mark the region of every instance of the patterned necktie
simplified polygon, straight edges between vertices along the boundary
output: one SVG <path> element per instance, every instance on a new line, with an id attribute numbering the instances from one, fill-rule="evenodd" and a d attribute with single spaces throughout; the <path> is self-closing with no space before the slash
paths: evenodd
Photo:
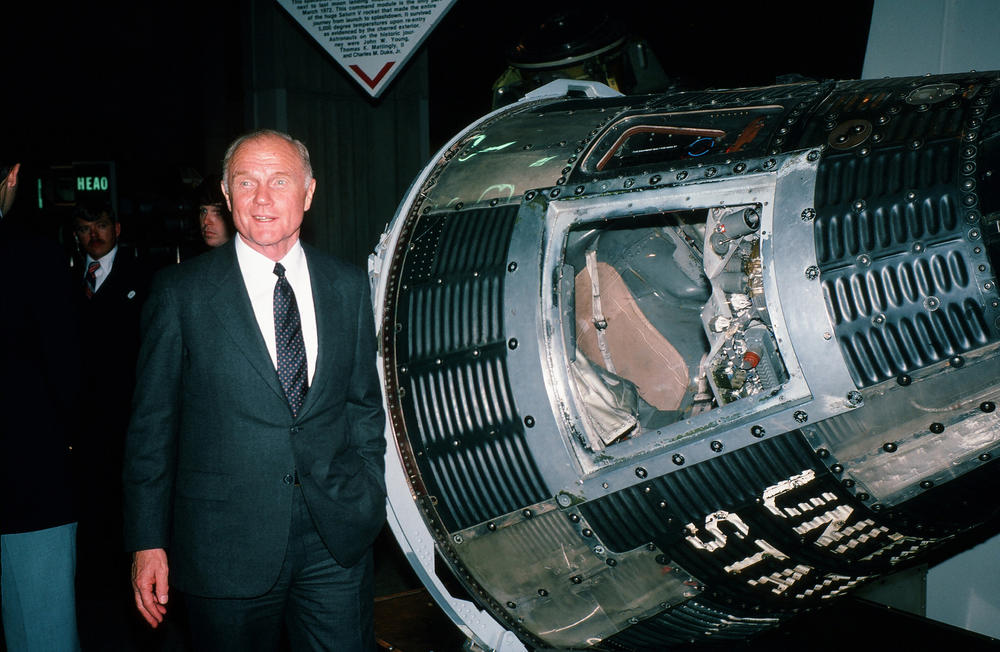
<path id="1" fill-rule="evenodd" d="M 307 388 L 307 363 L 302 334 L 300 317 L 294 293 L 285 276 L 285 269 L 280 263 L 276 263 L 273 273 L 278 276 L 273 295 L 273 310 L 275 327 L 277 360 L 277 373 L 293 416 L 297 415 L 302 406 Z"/>
<path id="2" fill-rule="evenodd" d="M 99 261 L 92 261 L 89 265 L 85 277 L 85 282 L 84 287 L 85 293 L 88 299 L 93 297 L 93 296 L 96 291 L 96 272 L 100 265 Z"/>

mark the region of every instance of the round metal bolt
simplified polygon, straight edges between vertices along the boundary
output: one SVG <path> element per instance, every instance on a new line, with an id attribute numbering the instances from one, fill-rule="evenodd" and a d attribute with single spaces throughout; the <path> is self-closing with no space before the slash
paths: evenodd
<path id="1" fill-rule="evenodd" d="M 532 518 L 533 514 L 533 512 L 529 509 L 523 509 L 521 513 L 524 518 L 528 519 Z"/>
<path id="2" fill-rule="evenodd" d="M 967 212 L 966 217 L 967 222 L 972 223 L 976 223 L 979 221 L 980 217 L 979 213 L 975 210 Z"/>
<path id="3" fill-rule="evenodd" d="M 872 320 L 872 323 L 877 326 L 881 326 L 885 323 L 886 319 L 885 315 L 880 313 L 874 316 Z"/>
<path id="4" fill-rule="evenodd" d="M 561 192 L 559 188 L 555 188 L 550 191 L 549 195 L 551 198 L 555 198 L 559 196 Z"/>
<path id="5" fill-rule="evenodd" d="M 593 548 L 593 552 L 597 555 L 602 555 L 605 553 L 605 549 L 602 545 L 598 545 Z"/>
<path id="6" fill-rule="evenodd" d="M 866 254 L 862 254 L 857 257 L 856 261 L 858 265 L 868 267 L 866 266 L 870 266 L 872 261 L 870 256 Z"/>
<path id="7" fill-rule="evenodd" d="M 507 269 L 508 272 L 515 272 L 518 267 L 518 263 L 513 261 L 508 264 Z"/>
<path id="8" fill-rule="evenodd" d="M 806 412 L 801 410 L 797 410 L 793 415 L 794 420 L 799 423 L 804 423 L 808 420 L 808 416 Z"/>
<path id="9" fill-rule="evenodd" d="M 711 178 L 714 177 L 717 173 L 717 169 L 714 167 L 710 167 L 705 170 L 705 175 L 703 175 L 707 178 Z"/>
<path id="10" fill-rule="evenodd" d="M 635 470 L 635 475 L 639 478 L 646 478 L 648 474 L 646 469 L 642 467 L 637 467 Z"/>
<path id="11" fill-rule="evenodd" d="M 755 425 L 751 427 L 750 432 L 753 437 L 760 438 L 764 436 L 766 432 L 764 427 L 759 425 Z"/>
<path id="12" fill-rule="evenodd" d="M 667 556 L 663 554 L 658 554 L 655 558 L 656 563 L 660 565 L 666 565 L 670 562 Z"/>
<path id="13" fill-rule="evenodd" d="M 527 202 L 533 200 L 536 195 L 536 192 L 532 190 L 525 193 L 524 198 Z"/>
<path id="14" fill-rule="evenodd" d="M 866 208 L 866 204 L 865 200 L 860 199 L 853 202 L 852 207 L 854 211 L 860 213 Z"/>
<path id="15" fill-rule="evenodd" d="M 962 200 L 964 206 L 970 207 L 975 206 L 978 200 L 977 196 L 973 194 L 969 194 L 962 197 L 964 198 Z"/>
<path id="16" fill-rule="evenodd" d="M 679 466 L 684 464 L 685 460 L 682 454 L 677 453 L 672 456 L 672 460 L 674 464 Z"/>
<path id="17" fill-rule="evenodd" d="M 495 207 L 499 202 L 499 200 L 498 198 L 494 198 L 490 200 L 489 204 L 491 207 Z"/>
<path id="18" fill-rule="evenodd" d="M 625 188 L 629 188 L 633 186 L 634 184 L 634 180 L 630 178 L 624 181 L 623 185 Z"/>
<path id="19" fill-rule="evenodd" d="M 565 175 L 571 170 L 571 166 L 567 166 L 563 168 L 560 173 L 561 175 Z"/>
<path id="20" fill-rule="evenodd" d="M 579 522 L 581 517 L 577 513 L 573 513 L 569 515 L 569 520 L 574 523 L 578 523 Z"/>
<path id="21" fill-rule="evenodd" d="M 897 383 L 902 386 L 909 386 L 912 382 L 912 377 L 908 375 L 904 374 L 897 377 Z"/>
<path id="22" fill-rule="evenodd" d="M 687 178 L 688 174 L 686 171 L 681 171 L 677 173 L 675 178 L 679 181 L 682 181 Z"/>
<path id="23" fill-rule="evenodd" d="M 606 564 L 611 567 L 613 567 L 617 565 L 617 560 L 613 558 L 609 558 L 606 560 Z"/>
<path id="24" fill-rule="evenodd" d="M 548 591 L 545 589 L 538 589 L 537 593 L 540 597 L 544 597 L 548 596 Z"/>
<path id="25" fill-rule="evenodd" d="M 814 208 L 809 207 L 805 209 L 801 212 L 801 219 L 804 221 L 809 221 L 813 220 L 816 216 L 816 212 Z"/>
<path id="26" fill-rule="evenodd" d="M 963 157 L 968 158 L 974 158 L 977 154 L 977 148 L 971 145 L 963 148 L 962 153 Z"/>
<path id="27" fill-rule="evenodd" d="M 842 473 L 844 469 L 842 465 L 838 463 L 835 463 L 830 467 L 832 472 L 836 474 L 838 474 Z"/>
<path id="28" fill-rule="evenodd" d="M 772 158 L 767 160 L 763 163 L 763 168 L 768 170 L 774 168 L 776 165 L 776 160 Z"/>
<path id="29" fill-rule="evenodd" d="M 995 411 L 996 407 L 995 403 L 991 401 L 984 401 L 979 406 L 981 411 L 985 413 L 990 413 Z"/>
<path id="30" fill-rule="evenodd" d="M 975 188 L 976 184 L 975 180 L 971 178 L 963 180 L 961 186 L 962 190 L 967 191 L 971 191 Z"/>
<path id="31" fill-rule="evenodd" d="M 929 427 L 930 432 L 937 434 L 944 433 L 945 427 L 942 423 L 938 422 L 932 422 Z"/>
<path id="32" fill-rule="evenodd" d="M 863 501 L 867 501 L 870 499 L 870 495 L 867 493 L 863 492 L 859 492 L 856 496 L 859 500 Z"/>
<path id="33" fill-rule="evenodd" d="M 737 164 L 734 168 L 734 173 L 735 173 L 739 174 L 744 172 L 747 168 L 746 164 L 741 162 Z"/>
<path id="34" fill-rule="evenodd" d="M 667 508 L 667 503 L 668 502 L 660 500 L 662 501 L 659 501 L 658 506 L 659 508 L 663 509 Z"/>
<path id="35" fill-rule="evenodd" d="M 569 495 L 564 493 L 560 493 L 557 497 L 557 502 L 561 507 L 566 507 L 572 504 L 572 499 Z"/>
<path id="36" fill-rule="evenodd" d="M 848 393 L 847 398 L 848 402 L 853 406 L 857 406 L 863 403 L 864 400 L 862 394 L 855 390 L 853 390 Z"/>
<path id="37" fill-rule="evenodd" d="M 849 478 L 846 478 L 842 480 L 842 485 L 847 488 L 852 488 L 856 485 L 854 480 Z"/>
<path id="38" fill-rule="evenodd" d="M 658 184 L 661 180 L 661 176 L 659 175 L 654 175 L 650 177 L 649 182 L 650 185 L 654 185 Z"/>
<path id="39" fill-rule="evenodd" d="M 898 445 L 894 442 L 885 442 L 882 447 L 883 451 L 890 453 L 896 452 L 898 449 Z"/>
<path id="40" fill-rule="evenodd" d="M 807 155 L 807 160 L 811 162 L 812 162 L 816 161 L 820 156 L 820 152 L 816 150 L 811 150 Z"/>
<path id="41" fill-rule="evenodd" d="M 804 270 L 805 277 L 809 280 L 814 280 L 819 277 L 820 270 L 819 270 L 818 266 L 812 265 L 808 267 Z"/>
<path id="42" fill-rule="evenodd" d="M 514 350 L 518 348 L 518 340 L 515 338 L 510 338 L 507 343 L 508 347 L 510 350 Z"/>
<path id="43" fill-rule="evenodd" d="M 526 427 L 530 428 L 534 427 L 535 423 L 533 416 L 529 415 L 528 415 L 524 417 L 524 423 Z"/>
<path id="44" fill-rule="evenodd" d="M 456 544 L 460 544 L 463 543 L 464 539 L 461 534 L 458 534 L 454 535 L 453 539 Z"/>
<path id="45" fill-rule="evenodd" d="M 574 190 L 574 194 L 578 195 L 582 194 L 585 190 L 585 186 L 581 185 L 577 186 Z"/>
<path id="46" fill-rule="evenodd" d="M 581 535 L 586 538 L 590 538 L 593 534 L 592 530 L 588 528 L 585 528 L 581 530 Z"/>
<path id="47" fill-rule="evenodd" d="M 816 454 L 819 458 L 824 459 L 828 457 L 830 453 L 827 449 L 821 448 L 816 451 Z"/>
<path id="48" fill-rule="evenodd" d="M 931 480 L 924 480 L 919 483 L 919 487 L 926 490 L 931 488 L 934 486 L 934 482 Z"/>
<path id="49" fill-rule="evenodd" d="M 964 358 L 961 356 L 952 356 L 949 360 L 949 364 L 951 367 L 958 368 L 962 367 L 964 364 Z"/>
<path id="50" fill-rule="evenodd" d="M 905 194 L 906 201 L 910 202 L 914 202 L 915 201 L 917 197 L 917 193 L 916 192 L 911 190 Z"/>
<path id="51" fill-rule="evenodd" d="M 923 144 L 922 139 L 916 138 L 910 141 L 909 146 L 912 150 L 916 150 L 921 148 Z"/>
<path id="52" fill-rule="evenodd" d="M 572 583 L 577 584 L 583 583 L 582 582 L 582 577 L 578 576 L 573 576 L 571 579 Z"/>
<path id="53" fill-rule="evenodd" d="M 937 310 L 940 306 L 940 300 L 934 296 L 930 296 L 925 298 L 923 302 L 923 307 L 929 311 L 933 311 Z"/>
<path id="54" fill-rule="evenodd" d="M 710 447 L 712 451 L 718 453 L 722 451 L 724 447 L 722 441 L 715 440 L 710 443 Z"/>
<path id="55" fill-rule="evenodd" d="M 566 183 L 566 179 L 565 177 L 561 177 L 556 180 L 556 184 L 559 185 L 563 185 Z"/>
<path id="56" fill-rule="evenodd" d="M 978 459 L 983 462 L 988 461 L 992 458 L 991 454 L 987 452 L 988 453 L 983 453 L 978 456 Z"/>
<path id="57" fill-rule="evenodd" d="M 517 604 L 512 601 L 508 601 L 506 604 L 508 608 L 513 609 L 515 609 Z"/>
<path id="58" fill-rule="evenodd" d="M 492 532 L 496 531 L 497 527 L 495 523 L 490 521 L 487 525 L 487 529 Z"/>

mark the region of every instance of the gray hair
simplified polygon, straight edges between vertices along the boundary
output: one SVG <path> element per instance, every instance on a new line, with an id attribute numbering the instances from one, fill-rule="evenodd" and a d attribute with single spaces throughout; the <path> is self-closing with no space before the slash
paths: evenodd
<path id="1" fill-rule="evenodd" d="M 241 146 L 255 140 L 268 137 L 273 137 L 281 139 L 292 145 L 298 153 L 305 171 L 305 184 L 308 186 L 313 177 L 313 172 L 308 150 L 302 142 L 283 132 L 270 129 L 259 129 L 241 136 L 232 142 L 225 153 L 223 161 L 223 180 L 227 189 L 230 189 L 230 166 L 232 157 Z"/>

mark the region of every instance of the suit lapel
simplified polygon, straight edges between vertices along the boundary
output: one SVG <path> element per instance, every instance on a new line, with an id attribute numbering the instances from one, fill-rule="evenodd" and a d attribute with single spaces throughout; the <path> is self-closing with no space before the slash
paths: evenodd
<path id="1" fill-rule="evenodd" d="M 316 252 L 303 243 L 309 272 L 316 319 L 318 345 L 316 367 L 312 382 L 303 405 L 302 414 L 305 415 L 322 394 L 329 383 L 330 376 L 336 370 L 335 359 L 339 334 L 337 324 L 337 316 L 343 314 L 346 307 L 335 280 L 328 272 L 327 267 L 316 262 Z"/>
<path id="2" fill-rule="evenodd" d="M 210 300 L 210 304 L 227 334 L 272 391 L 284 401 L 286 400 L 271 358 L 256 319 L 237 260 L 234 243 L 230 240 L 213 262 L 209 276 L 216 281 L 216 286 Z"/>

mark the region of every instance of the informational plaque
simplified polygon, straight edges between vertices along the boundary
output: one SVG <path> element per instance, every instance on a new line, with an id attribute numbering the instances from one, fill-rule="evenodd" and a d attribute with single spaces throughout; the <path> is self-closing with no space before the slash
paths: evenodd
<path id="1" fill-rule="evenodd" d="M 377 97 L 407 61 L 456 0 L 277 0 L 280 5 L 306 29 L 321 46 L 373 97 Z"/>

